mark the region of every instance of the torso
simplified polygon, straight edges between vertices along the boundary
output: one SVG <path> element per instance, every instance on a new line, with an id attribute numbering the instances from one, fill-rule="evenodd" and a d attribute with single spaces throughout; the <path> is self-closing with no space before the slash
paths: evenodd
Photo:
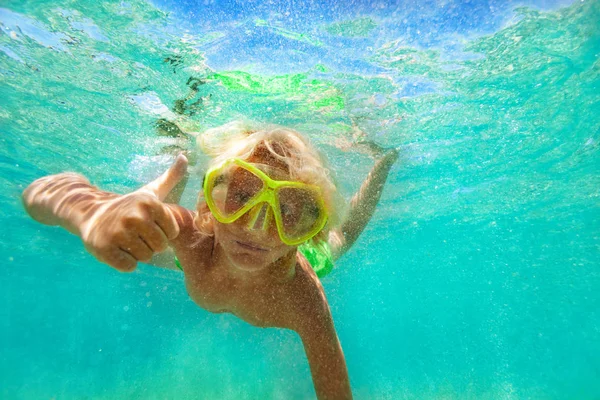
<path id="1" fill-rule="evenodd" d="M 295 270 L 288 279 L 271 281 L 267 283 L 252 283 L 241 281 L 230 274 L 224 262 L 220 262 L 218 257 L 219 247 L 215 246 L 213 237 L 199 235 L 195 228 L 192 215 L 185 215 L 180 222 L 180 235 L 172 244 L 178 258 L 184 268 L 186 288 L 192 300 L 201 307 L 210 312 L 217 313 L 228 312 L 255 326 L 262 327 L 277 327 L 297 330 L 298 325 L 302 323 L 303 315 L 307 315 L 312 307 L 319 304 L 326 305 L 323 288 L 307 261 L 301 256 L 297 256 Z"/>

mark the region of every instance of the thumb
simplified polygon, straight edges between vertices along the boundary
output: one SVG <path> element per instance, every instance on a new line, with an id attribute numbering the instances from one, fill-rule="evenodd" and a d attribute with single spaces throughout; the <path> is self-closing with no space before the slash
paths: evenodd
<path id="1" fill-rule="evenodd" d="M 186 157 L 183 154 L 179 154 L 170 168 L 159 177 L 141 188 L 140 191 L 146 192 L 155 196 L 161 201 L 163 201 L 171 191 L 185 176 L 187 171 L 188 161 Z"/>

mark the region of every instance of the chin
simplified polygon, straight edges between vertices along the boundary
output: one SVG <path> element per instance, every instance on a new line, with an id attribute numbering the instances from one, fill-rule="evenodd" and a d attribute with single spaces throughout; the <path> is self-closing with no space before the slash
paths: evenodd
<path id="1" fill-rule="evenodd" d="M 256 272 L 265 268 L 270 264 L 262 263 L 257 263 L 253 260 L 240 258 L 237 254 L 229 257 L 231 262 L 237 269 L 242 270 L 248 272 Z"/>

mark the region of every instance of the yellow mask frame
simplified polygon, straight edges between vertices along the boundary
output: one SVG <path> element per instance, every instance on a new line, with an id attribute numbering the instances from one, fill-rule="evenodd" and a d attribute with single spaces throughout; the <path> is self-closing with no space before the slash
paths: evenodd
<path id="1" fill-rule="evenodd" d="M 328 217 L 321 188 L 317 186 L 295 181 L 274 180 L 254 165 L 238 158 L 231 158 L 208 170 L 203 183 L 203 189 L 206 202 L 213 216 L 221 223 L 231 223 L 235 221 L 259 204 L 263 203 L 268 205 L 274 217 L 278 233 L 282 242 L 291 246 L 299 245 L 313 237 L 323 229 L 326 224 Z M 216 204 L 211 191 L 222 170 L 234 164 L 249 172 L 260 179 L 263 183 L 263 187 L 247 201 L 245 205 L 231 215 L 224 215 Z M 309 191 L 314 193 L 314 199 L 319 210 L 319 215 L 310 230 L 298 236 L 287 234 L 283 222 L 281 206 L 278 193 L 282 188 L 296 188 Z M 258 207 L 250 214 L 251 220 L 249 224 L 253 226 L 264 207 Z M 267 208 L 264 215 L 263 228 L 268 225 L 269 209 Z"/>

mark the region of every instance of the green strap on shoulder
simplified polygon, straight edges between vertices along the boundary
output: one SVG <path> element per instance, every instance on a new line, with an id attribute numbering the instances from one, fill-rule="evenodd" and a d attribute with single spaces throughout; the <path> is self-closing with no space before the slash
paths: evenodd
<path id="1" fill-rule="evenodd" d="M 323 278 L 330 273 L 334 266 L 333 262 L 333 258 L 329 244 L 324 240 L 319 241 L 309 240 L 309 241 L 299 246 L 298 249 L 308 261 L 319 278 Z"/>
<path id="2" fill-rule="evenodd" d="M 333 259 L 330 246 L 327 242 L 323 241 L 315 242 L 311 240 L 299 246 L 298 249 L 301 253 L 308 261 L 319 278 L 322 278 L 329 274 L 333 268 Z M 182 271 L 184 271 L 177 257 L 175 257 L 174 260 L 176 267 Z"/>

